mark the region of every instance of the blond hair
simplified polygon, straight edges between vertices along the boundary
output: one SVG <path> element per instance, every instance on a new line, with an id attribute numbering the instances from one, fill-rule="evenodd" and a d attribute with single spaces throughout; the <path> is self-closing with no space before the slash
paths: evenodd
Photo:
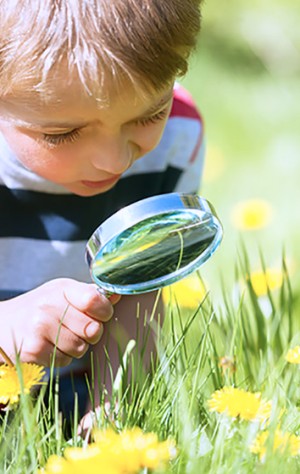
<path id="1" fill-rule="evenodd" d="M 114 87 L 124 79 L 149 92 L 158 91 L 173 81 L 176 76 L 186 73 L 188 57 L 195 46 L 200 26 L 200 0 L 0 0 L 0 98 L 37 94 L 42 97 L 50 96 L 55 93 L 58 66 L 62 65 L 71 82 L 72 75 L 76 72 L 86 92 L 93 94 L 96 86 L 99 91 L 107 79 Z"/>

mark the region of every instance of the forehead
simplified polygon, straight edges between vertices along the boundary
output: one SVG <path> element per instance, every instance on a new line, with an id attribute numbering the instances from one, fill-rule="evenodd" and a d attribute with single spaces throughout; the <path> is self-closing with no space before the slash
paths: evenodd
<path id="1" fill-rule="evenodd" d="M 73 106 L 85 104 L 94 104 L 100 109 L 104 109 L 110 107 L 115 100 L 122 101 L 128 96 L 132 97 L 136 95 L 133 86 L 124 81 L 121 86 L 116 87 L 108 81 L 102 84 L 96 82 L 89 84 L 82 83 L 76 75 L 72 76 L 65 76 L 59 75 L 49 78 L 42 82 L 22 85 L 5 96 L 1 101 L 8 103 L 18 102 L 26 107 L 55 109 L 64 106 Z"/>
<path id="2" fill-rule="evenodd" d="M 52 84 L 47 93 L 42 94 L 38 91 L 32 91 L 28 94 L 24 93 L 17 97 L 7 98 L 2 104 L 2 111 L 17 123 L 26 122 L 39 125 L 46 123 L 54 127 L 72 122 L 77 123 L 96 120 L 98 116 L 111 119 L 115 121 L 121 120 L 126 122 L 132 118 L 153 112 L 162 105 L 170 100 L 172 96 L 172 86 L 151 94 L 140 89 L 125 81 L 116 87 L 110 87 L 109 83 L 101 87 L 94 87 L 94 91 L 85 89 L 81 82 L 76 78 L 71 81 L 62 79 Z"/>
<path id="3" fill-rule="evenodd" d="M 85 103 L 94 101 L 95 105 L 100 109 L 110 108 L 116 100 L 126 102 L 129 96 L 131 99 L 140 98 L 147 100 L 155 99 L 164 89 L 168 88 L 168 84 L 162 84 L 159 89 L 155 89 L 145 78 L 129 76 L 120 70 L 113 72 L 104 68 L 92 77 L 88 77 L 87 73 L 82 70 L 82 74 L 76 67 L 70 65 L 65 57 L 47 72 L 46 76 L 39 74 L 35 77 L 26 81 L 22 81 L 11 92 L 5 99 L 17 100 L 25 105 L 31 104 L 36 107 L 46 106 L 50 108 L 58 107 L 62 104 L 68 105 L 69 104 L 80 101 Z"/>

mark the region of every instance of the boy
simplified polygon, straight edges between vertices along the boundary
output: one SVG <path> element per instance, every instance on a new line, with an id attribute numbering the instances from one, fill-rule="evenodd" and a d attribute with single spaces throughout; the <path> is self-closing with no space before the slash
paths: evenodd
<path id="1" fill-rule="evenodd" d="M 189 96 L 174 83 L 176 77 L 186 72 L 188 57 L 195 45 L 200 25 L 199 0 L 2 0 L 0 4 L 0 245 L 0 316 L 3 322 L 0 337 L 0 345 L 13 360 L 16 347 L 22 359 L 49 366 L 61 322 L 55 362 L 56 366 L 66 366 L 74 359 L 82 358 L 90 346 L 99 342 L 105 325 L 110 325 L 110 333 L 128 333 L 128 338 L 134 337 L 136 306 L 139 301 L 140 313 L 151 310 L 156 294 L 106 299 L 91 283 L 84 257 L 85 243 L 97 226 L 119 208 L 148 196 L 175 191 L 194 192 L 198 191 L 202 166 L 202 121 Z M 117 345 L 110 341 L 110 354 L 113 360 L 117 353 Z M 104 357 L 101 341 L 97 350 L 101 363 Z M 121 342 L 126 345 L 125 335 Z"/>

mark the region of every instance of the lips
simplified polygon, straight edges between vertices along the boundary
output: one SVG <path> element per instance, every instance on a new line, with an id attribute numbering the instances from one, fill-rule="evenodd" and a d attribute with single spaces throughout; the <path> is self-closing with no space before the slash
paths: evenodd
<path id="1" fill-rule="evenodd" d="M 85 180 L 81 181 L 82 184 L 90 188 L 101 188 L 113 185 L 114 184 L 119 180 L 120 176 L 120 175 L 116 176 L 115 176 L 109 179 L 98 181 L 93 181 Z"/>

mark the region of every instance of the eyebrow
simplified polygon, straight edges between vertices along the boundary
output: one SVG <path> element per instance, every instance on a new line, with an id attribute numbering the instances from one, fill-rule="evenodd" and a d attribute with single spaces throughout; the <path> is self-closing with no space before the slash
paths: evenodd
<path id="1" fill-rule="evenodd" d="M 57 122 L 59 121 L 51 122 L 31 123 L 24 121 L 16 119 L 14 122 L 17 126 L 21 127 L 23 126 L 30 129 L 40 128 L 43 129 L 52 129 L 50 128 L 57 129 L 65 129 L 78 128 L 82 128 L 92 122 L 70 122 L 72 121 L 64 122 Z"/>
<path id="2" fill-rule="evenodd" d="M 140 118 L 150 116 L 158 110 L 162 108 L 167 105 L 168 102 L 172 99 L 173 95 L 173 89 L 170 91 L 164 96 L 155 104 L 153 105 L 145 112 L 140 116 L 135 118 L 131 120 L 133 121 L 137 120 Z"/>
<path id="3" fill-rule="evenodd" d="M 15 124 L 20 127 L 24 126 L 27 128 L 34 129 L 38 127 L 42 129 L 69 129 L 82 128 L 94 122 L 82 121 L 84 122 L 76 122 L 68 121 L 62 122 L 54 121 L 56 122 L 35 123 L 31 123 L 16 119 L 18 120 L 14 120 Z M 131 123 L 140 119 L 151 116 L 160 109 L 167 105 L 168 102 L 172 99 L 173 95 L 173 88 L 155 104 L 150 107 L 149 109 L 139 116 L 132 119 L 127 122 Z"/>

